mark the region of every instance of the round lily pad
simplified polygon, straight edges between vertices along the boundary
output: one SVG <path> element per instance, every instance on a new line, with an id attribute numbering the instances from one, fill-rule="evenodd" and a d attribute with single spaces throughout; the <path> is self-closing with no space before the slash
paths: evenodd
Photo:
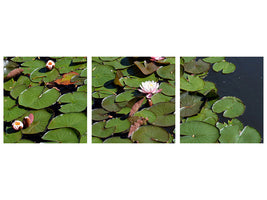
<path id="1" fill-rule="evenodd" d="M 22 108 L 18 107 L 18 105 L 16 105 L 16 101 L 10 98 L 5 96 L 4 99 L 4 121 L 9 122 L 16 119 L 21 116 L 25 113 L 28 111 Z"/>
<path id="2" fill-rule="evenodd" d="M 114 95 L 116 95 L 116 93 L 118 89 L 113 83 L 108 83 L 110 84 L 105 84 L 104 86 L 100 87 L 96 87 L 95 86 L 94 91 L 92 95 L 94 98 L 104 98 L 113 94 Z"/>
<path id="3" fill-rule="evenodd" d="M 78 143 L 79 141 L 79 139 L 77 135 L 73 129 L 69 128 L 61 128 L 59 129 L 51 130 L 45 133 L 42 137 L 43 140 L 56 141 L 54 142 L 63 143 Z"/>
<path id="4" fill-rule="evenodd" d="M 114 133 L 116 127 L 105 128 L 105 126 L 106 122 L 102 121 L 101 122 L 97 122 L 93 124 L 92 129 L 92 136 L 95 136 L 101 138 L 106 138 L 110 136 Z"/>
<path id="5" fill-rule="evenodd" d="M 115 95 L 111 95 L 103 99 L 101 104 L 104 109 L 111 112 L 117 112 L 121 110 L 122 108 L 122 107 L 126 106 L 128 102 L 125 102 L 115 103 L 116 96 Z"/>
<path id="6" fill-rule="evenodd" d="M 172 65 L 164 66 L 160 67 L 157 71 L 157 74 L 161 77 L 165 79 L 168 79 L 175 80 L 175 65 L 171 64 Z"/>
<path id="7" fill-rule="evenodd" d="M 103 86 L 106 82 L 113 80 L 115 77 L 114 68 L 112 66 L 102 65 L 96 65 L 98 66 L 94 66 L 92 72 L 92 85 L 95 87 L 99 87 Z"/>
<path id="8" fill-rule="evenodd" d="M 76 112 L 80 112 L 86 109 L 87 105 L 87 94 L 84 92 L 74 92 L 72 93 L 68 93 L 61 96 L 58 100 L 59 103 L 63 104 L 59 110 L 64 113 Z"/>
<path id="9" fill-rule="evenodd" d="M 92 143 L 103 143 L 103 141 L 99 138 L 96 137 L 92 137 Z"/>
<path id="10" fill-rule="evenodd" d="M 166 82 L 162 82 L 160 85 L 159 89 L 162 89 L 161 93 L 165 94 L 163 95 L 171 96 L 175 96 L 175 89 L 174 85 L 171 84 Z"/>
<path id="11" fill-rule="evenodd" d="M 138 87 L 140 86 L 142 82 L 149 81 L 153 81 L 157 82 L 158 79 L 157 78 L 155 75 L 156 74 L 152 74 L 148 76 L 143 78 L 137 77 L 132 77 L 128 78 L 128 77 L 121 78 L 121 79 L 127 86 L 132 87 Z"/>
<path id="12" fill-rule="evenodd" d="M 217 72 L 221 71 L 221 69 L 223 74 L 227 74 L 231 73 L 235 71 L 236 67 L 233 63 L 231 63 L 224 61 L 220 61 L 222 62 L 215 63 L 213 66 L 213 70 Z"/>
<path id="13" fill-rule="evenodd" d="M 198 61 L 194 60 L 191 60 L 191 61 L 184 64 L 184 71 L 189 72 L 187 73 L 200 74 L 204 72 L 207 72 L 210 68 L 210 64 L 207 63 L 200 59 Z"/>
<path id="14" fill-rule="evenodd" d="M 116 97 L 115 101 L 118 102 L 129 101 L 135 98 L 135 96 L 139 93 L 135 90 L 125 90 L 127 91 L 123 92 L 116 96 Z"/>
<path id="15" fill-rule="evenodd" d="M 24 69 L 23 73 L 25 74 L 29 74 L 33 72 L 35 69 L 45 67 L 46 65 L 46 63 L 44 61 L 40 60 L 29 60 L 31 61 L 27 61 L 21 64 L 21 68 Z"/>
<path id="16" fill-rule="evenodd" d="M 200 111 L 201 105 L 203 104 L 202 97 L 201 97 L 197 95 L 191 95 L 187 92 L 186 92 L 180 95 L 180 115 L 181 117 L 185 117 L 192 116 L 196 114 Z"/>
<path id="17" fill-rule="evenodd" d="M 212 110 L 211 110 L 207 108 L 203 108 L 199 114 L 198 115 L 187 118 L 186 122 L 193 121 L 200 121 L 208 123 L 215 126 L 216 122 L 218 121 L 218 117 L 217 114 L 213 113 Z"/>
<path id="18" fill-rule="evenodd" d="M 152 101 L 154 105 L 155 104 L 162 102 L 168 102 L 174 97 L 167 96 L 161 93 L 156 93 L 158 94 L 154 94 L 151 98 Z"/>
<path id="19" fill-rule="evenodd" d="M 175 110 L 175 104 L 170 102 L 164 102 L 162 103 L 158 103 L 154 105 L 147 109 L 147 110 L 152 112 L 156 115 L 156 119 L 154 121 L 152 118 L 148 120 L 148 122 L 156 126 L 166 127 L 175 125 L 175 116 L 176 115 L 172 114 Z"/>
<path id="20" fill-rule="evenodd" d="M 115 127 L 114 133 L 119 133 L 124 131 L 128 129 L 129 129 L 131 124 L 130 124 L 129 120 L 125 119 L 126 120 L 123 120 L 119 118 L 115 118 L 108 120 L 106 123 L 105 128 L 108 128 Z"/>
<path id="21" fill-rule="evenodd" d="M 197 76 L 193 76 L 189 75 L 188 74 L 187 79 L 185 77 L 181 77 L 180 80 L 180 89 L 188 91 L 195 91 L 200 90 L 204 88 L 204 83 L 203 79 L 202 79 Z"/>
<path id="22" fill-rule="evenodd" d="M 132 141 L 140 143 L 156 143 L 160 142 L 163 143 L 167 143 L 169 139 L 169 135 L 167 131 L 162 128 L 154 126 L 149 125 L 147 126 L 141 126 L 138 130 L 134 132 L 131 139 L 132 139 Z"/>
<path id="23" fill-rule="evenodd" d="M 52 119 L 48 126 L 48 129 L 55 129 L 64 127 L 68 127 L 76 129 L 80 134 L 81 135 L 85 134 L 87 131 L 87 118 L 85 114 L 83 113 L 65 113 L 67 114 L 62 114 Z"/>
<path id="24" fill-rule="evenodd" d="M 53 88 L 52 89 L 48 89 L 42 86 L 36 86 L 25 90 L 20 94 L 19 99 L 19 104 L 23 106 L 35 109 L 39 109 L 47 107 L 54 104 L 57 100 L 60 95 L 59 91 Z"/>
<path id="25" fill-rule="evenodd" d="M 45 83 L 54 81 L 60 74 L 59 74 L 58 70 L 54 69 L 53 68 L 50 72 L 46 67 L 41 67 L 43 68 L 37 68 L 31 72 L 33 73 L 30 74 L 30 78 L 32 82 L 39 82 L 44 81 Z"/>
<path id="26" fill-rule="evenodd" d="M 15 100 L 26 88 L 27 90 L 28 86 L 24 84 L 20 85 L 19 85 L 14 88 L 11 90 L 10 94 Z"/>
<path id="27" fill-rule="evenodd" d="M 156 115 L 152 112 L 146 109 L 144 109 L 140 111 L 135 113 L 134 116 L 145 117 L 143 118 L 148 118 L 149 121 L 152 122 L 156 120 Z"/>
<path id="28" fill-rule="evenodd" d="M 223 57 L 206 57 L 208 58 L 204 58 L 203 61 L 210 63 L 214 63 L 223 61 L 225 58 Z"/>
<path id="29" fill-rule="evenodd" d="M 257 130 L 249 126 L 247 126 L 241 131 L 240 132 L 240 127 L 237 125 L 232 125 L 234 126 L 229 126 L 225 127 L 220 130 L 221 135 L 219 139 L 220 142 L 223 143 L 260 143 L 261 141 L 261 137 Z"/>
<path id="30" fill-rule="evenodd" d="M 108 114 L 109 112 L 101 108 L 96 108 L 98 109 L 93 109 L 92 112 L 92 120 L 98 121 L 102 120 L 107 119 L 109 118 L 109 114 Z"/>
<path id="31" fill-rule="evenodd" d="M 217 101 L 213 104 L 212 109 L 214 112 L 219 113 L 224 112 L 223 115 L 225 117 L 231 118 L 235 118 L 243 114 L 245 110 L 245 106 L 240 99 L 237 99 L 239 98 L 228 96 L 230 97 L 224 97 L 221 99 Z"/>
<path id="32" fill-rule="evenodd" d="M 22 133 L 25 134 L 34 134 L 39 133 L 45 131 L 45 130 L 52 115 L 52 113 L 50 113 L 47 111 L 43 109 L 34 111 L 36 110 L 29 111 L 21 117 L 18 119 L 21 121 L 23 121 L 23 119 L 25 116 L 29 116 L 30 113 L 32 113 L 34 117 L 34 119 L 32 123 L 29 127 L 22 129 Z"/>
<path id="33" fill-rule="evenodd" d="M 182 123 L 180 126 L 180 136 L 181 134 L 180 141 L 182 143 L 216 143 L 219 137 L 219 130 L 214 126 L 204 122 L 195 122 L 194 121 L 190 122 Z"/>
<path id="34" fill-rule="evenodd" d="M 200 90 L 196 91 L 206 96 L 208 94 L 210 94 L 208 93 L 212 91 L 212 90 L 216 93 L 217 93 L 217 89 L 215 84 L 213 82 L 205 81 L 204 82 L 204 87 Z"/>
<path id="35" fill-rule="evenodd" d="M 21 131 L 16 131 L 11 127 L 6 127 L 6 132 L 4 134 L 4 143 L 15 143 L 19 141 L 22 137 L 22 135 Z"/>
<path id="36" fill-rule="evenodd" d="M 126 138 L 124 139 L 125 138 L 116 137 L 112 137 L 107 139 L 102 143 L 132 143 L 132 141 L 131 140 Z"/>

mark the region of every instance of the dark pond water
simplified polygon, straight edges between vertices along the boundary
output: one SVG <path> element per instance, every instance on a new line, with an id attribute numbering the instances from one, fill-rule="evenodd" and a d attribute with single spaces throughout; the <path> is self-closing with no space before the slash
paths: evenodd
<path id="1" fill-rule="evenodd" d="M 263 139 L 263 57 L 226 57 L 225 60 L 233 63 L 236 65 L 236 71 L 233 73 L 225 75 L 221 73 L 214 72 L 213 70 L 210 70 L 208 76 L 204 79 L 215 83 L 218 89 L 218 93 L 220 97 L 227 96 L 234 96 L 240 98 L 246 106 L 246 109 L 243 115 L 237 118 L 245 125 L 251 126 L 259 131 Z M 220 121 L 226 121 L 229 119 L 224 118 L 220 115 Z"/>

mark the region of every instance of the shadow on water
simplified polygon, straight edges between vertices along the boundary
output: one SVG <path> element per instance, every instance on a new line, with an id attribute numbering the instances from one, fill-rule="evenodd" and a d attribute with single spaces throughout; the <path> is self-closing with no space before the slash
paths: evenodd
<path id="1" fill-rule="evenodd" d="M 226 57 L 225 60 L 233 63 L 236 65 L 236 71 L 233 73 L 224 75 L 220 72 L 215 72 L 212 70 L 210 70 L 208 76 L 204 79 L 207 81 L 211 81 L 215 83 L 220 97 L 227 96 L 234 96 L 240 98 L 246 106 L 246 109 L 243 115 L 237 118 L 244 124 L 244 126 L 248 125 L 258 130 L 263 139 L 263 57 Z M 220 121 L 227 122 L 228 119 L 223 117 L 219 114 Z"/>

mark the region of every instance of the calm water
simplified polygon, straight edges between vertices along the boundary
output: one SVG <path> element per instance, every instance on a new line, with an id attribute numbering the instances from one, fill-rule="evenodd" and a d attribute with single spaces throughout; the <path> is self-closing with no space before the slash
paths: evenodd
<path id="1" fill-rule="evenodd" d="M 236 66 L 236 71 L 233 73 L 225 75 L 220 72 L 220 73 L 215 72 L 211 69 L 208 75 L 205 80 L 211 81 L 215 83 L 218 89 L 218 93 L 220 97 L 227 96 L 234 96 L 240 98 L 246 106 L 246 109 L 243 115 L 237 118 L 245 125 L 251 126 L 259 131 L 263 139 L 263 57 L 227 57 L 226 60 L 235 64 Z M 227 121 L 228 119 L 224 118 L 220 115 L 220 121 Z"/>

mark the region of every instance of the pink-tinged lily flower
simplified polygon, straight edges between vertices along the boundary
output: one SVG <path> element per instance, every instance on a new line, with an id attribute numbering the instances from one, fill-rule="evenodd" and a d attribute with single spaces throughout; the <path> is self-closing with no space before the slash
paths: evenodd
<path id="1" fill-rule="evenodd" d="M 150 57 L 152 58 L 149 60 L 154 61 L 164 60 L 165 58 L 166 57 L 157 56 L 155 57 Z"/>
<path id="2" fill-rule="evenodd" d="M 23 128 L 23 123 L 21 121 L 17 120 L 15 120 L 12 124 L 13 129 L 15 130 L 19 130 Z"/>
<path id="3" fill-rule="evenodd" d="M 146 96 L 147 98 L 151 98 L 153 94 L 154 94 L 158 93 L 162 91 L 162 89 L 157 89 L 159 88 L 159 84 L 157 82 L 151 81 L 144 81 L 146 82 L 142 82 L 140 86 L 141 89 L 137 89 L 141 92 L 147 94 Z"/>
<path id="4" fill-rule="evenodd" d="M 48 62 L 47 60 L 46 67 L 48 70 L 52 70 L 55 66 L 55 62 L 53 60 L 49 60 Z"/>

